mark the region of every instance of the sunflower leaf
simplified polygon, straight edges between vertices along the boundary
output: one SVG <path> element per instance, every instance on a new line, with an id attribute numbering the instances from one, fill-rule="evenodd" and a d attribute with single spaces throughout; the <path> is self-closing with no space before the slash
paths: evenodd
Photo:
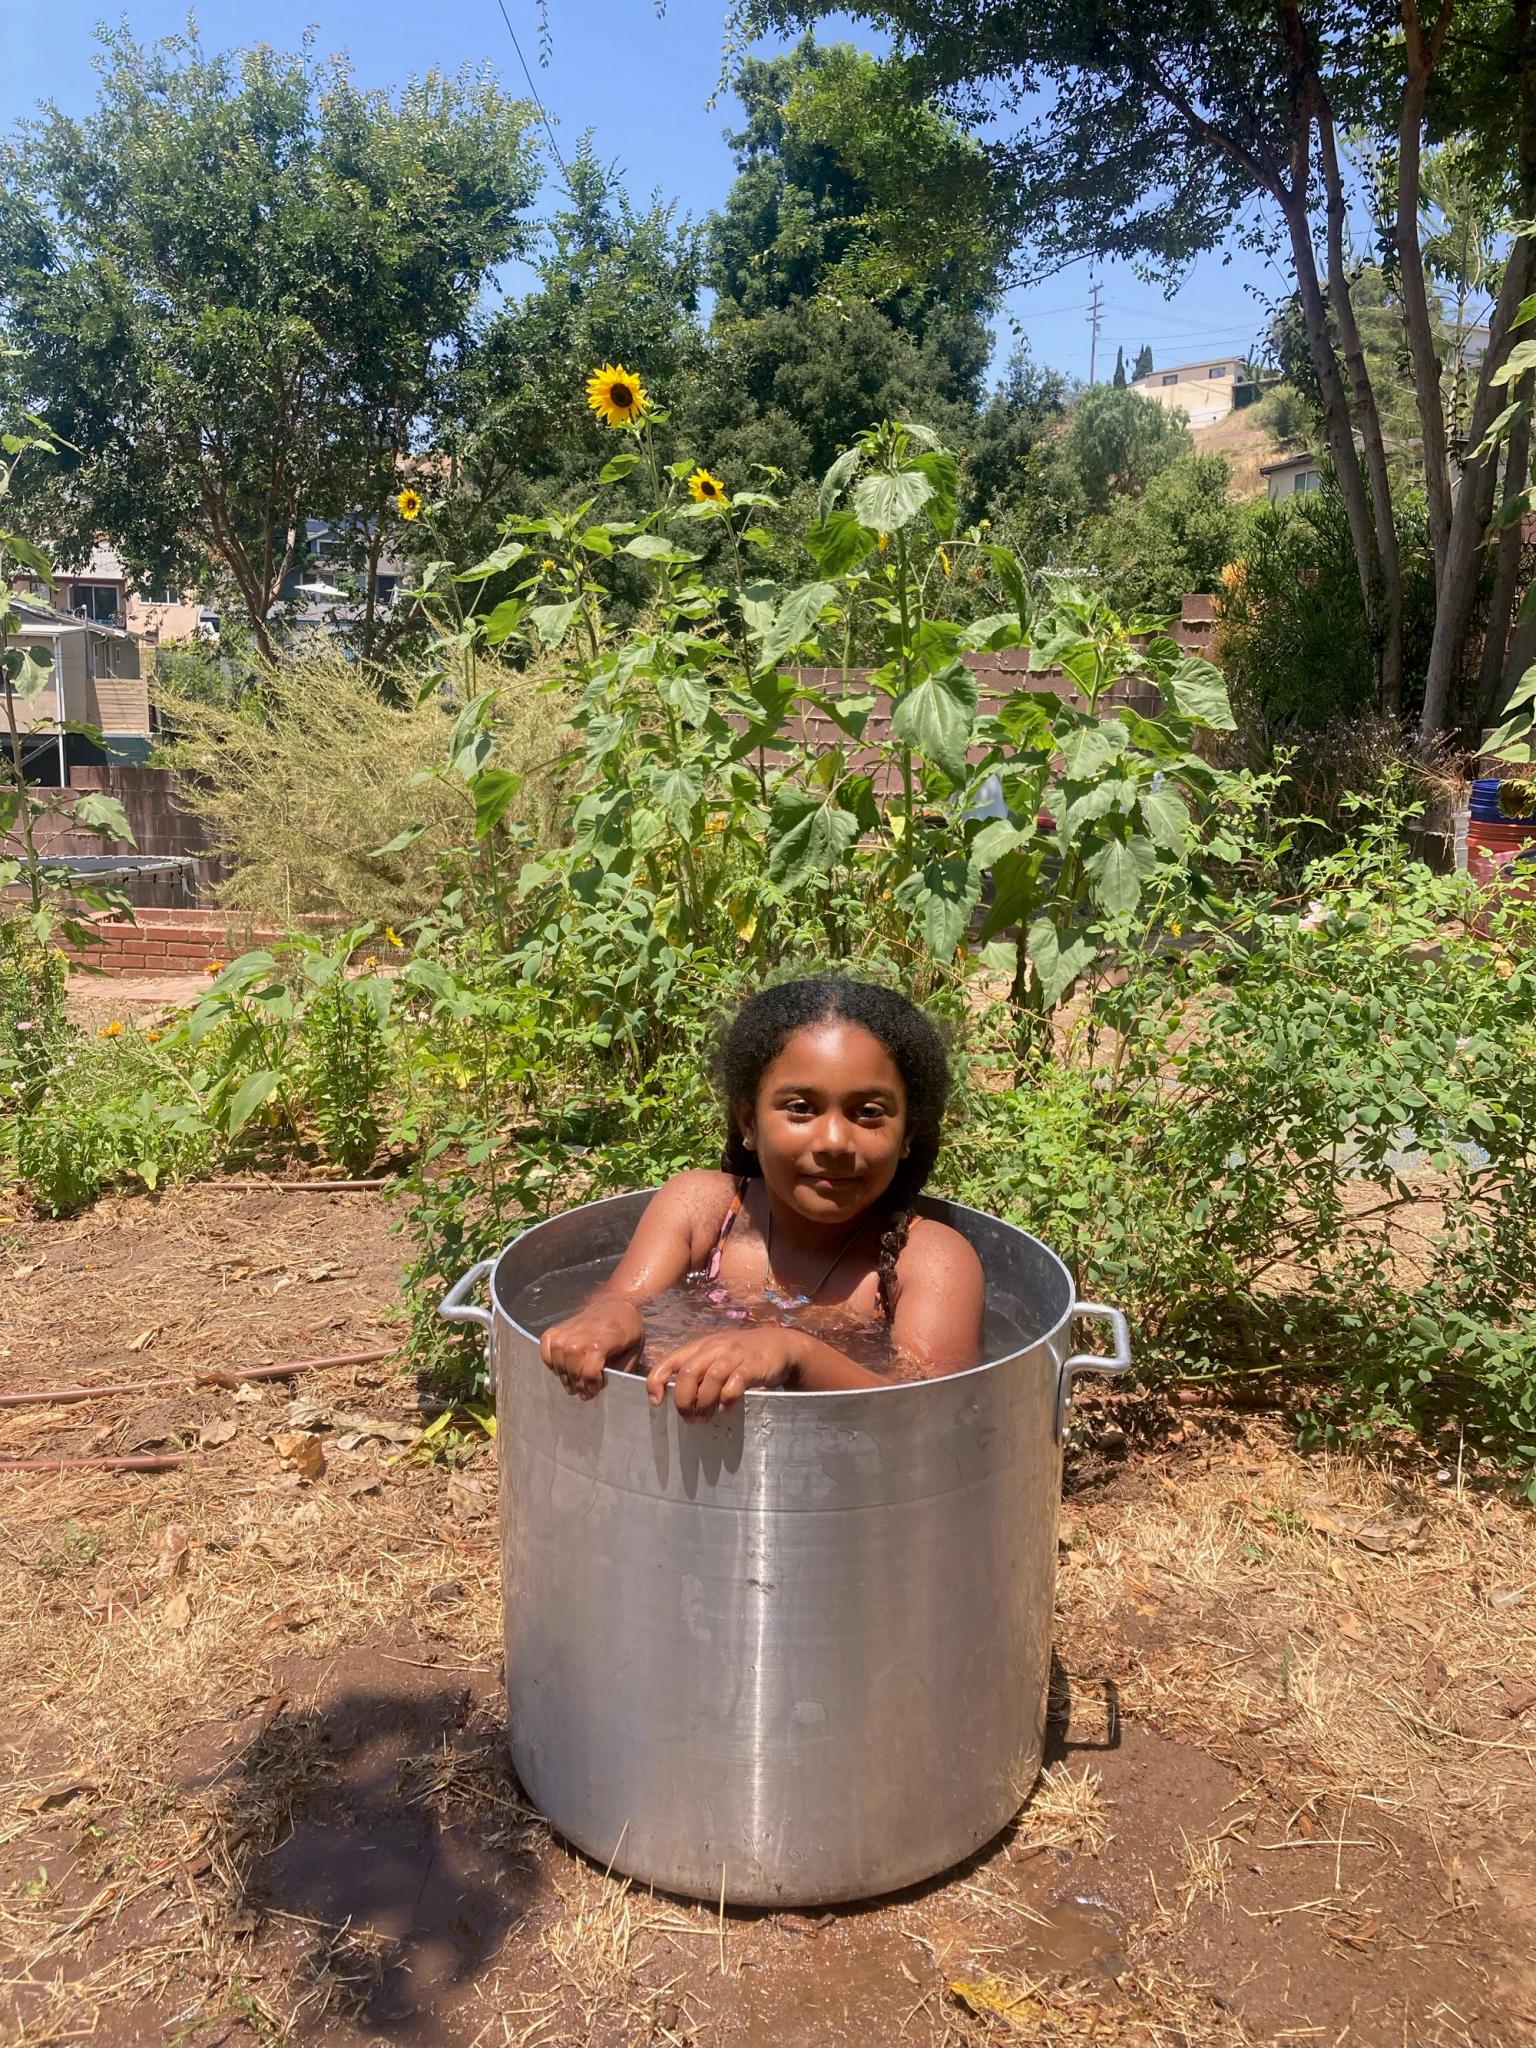
<path id="1" fill-rule="evenodd" d="M 537 606 L 530 609 L 528 616 L 546 650 L 554 650 L 562 643 L 580 608 L 580 600 L 572 600 L 565 603 Z"/>
<path id="2" fill-rule="evenodd" d="M 823 477 L 818 494 L 818 519 L 824 524 L 844 486 L 857 470 L 861 457 L 861 450 L 856 446 L 846 450 L 832 464 Z"/>
<path id="3" fill-rule="evenodd" d="M 618 481 L 628 474 L 638 465 L 640 458 L 636 453 L 626 452 L 615 455 L 607 461 L 599 473 L 598 480 L 599 485 L 607 485 Z"/>
<path id="4" fill-rule="evenodd" d="M 957 662 L 924 680 L 898 700 L 891 715 L 891 734 L 939 765 L 957 783 L 965 778 L 966 751 L 974 725 L 978 694 L 977 679 L 969 669 Z"/>
<path id="5" fill-rule="evenodd" d="M 941 539 L 948 538 L 954 531 L 958 495 L 958 465 L 956 457 L 947 450 L 933 449 L 916 457 L 912 466 L 927 477 L 932 487 L 932 493 L 924 508 L 929 523 Z"/>
<path id="6" fill-rule="evenodd" d="M 815 874 L 823 874 L 835 866 L 859 834 L 858 817 L 834 802 L 792 785 L 782 784 L 775 792 L 769 817 L 769 877 L 782 886 L 793 887 Z"/>
<path id="7" fill-rule="evenodd" d="M 837 596 L 834 587 L 826 582 L 812 582 L 791 592 L 778 607 L 773 623 L 764 635 L 758 651 L 759 667 L 776 666 L 786 654 L 813 638 L 823 610 Z"/>
<path id="8" fill-rule="evenodd" d="M 1026 938 L 1026 953 L 1039 983 L 1042 1000 L 1047 1009 L 1053 1008 L 1072 983 L 1092 964 L 1098 950 L 1086 934 L 1060 931 L 1048 918 L 1042 917 L 1031 923 Z"/>
<path id="9" fill-rule="evenodd" d="M 853 510 L 863 524 L 879 533 L 896 531 L 909 523 L 934 495 L 935 486 L 926 474 L 914 468 L 890 473 L 869 474 L 860 479 L 852 494 Z"/>
<path id="10" fill-rule="evenodd" d="M 654 534 L 641 533 L 626 543 L 623 552 L 640 559 L 675 564 L 697 561 L 700 556 L 694 551 L 685 549 Z"/>
<path id="11" fill-rule="evenodd" d="M 876 546 L 877 533 L 861 523 L 854 513 L 846 509 L 837 509 L 806 534 L 806 544 L 822 574 L 828 576 L 843 575 L 863 561 Z"/>

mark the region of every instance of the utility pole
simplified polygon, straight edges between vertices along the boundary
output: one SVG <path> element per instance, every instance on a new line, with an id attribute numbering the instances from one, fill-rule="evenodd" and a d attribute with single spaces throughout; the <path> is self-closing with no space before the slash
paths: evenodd
<path id="1" fill-rule="evenodd" d="M 1096 380 L 1096 350 L 1102 322 L 1101 300 L 1102 285 L 1094 278 L 1090 283 L 1089 323 L 1090 327 L 1090 364 L 1089 385 L 1093 385 Z"/>

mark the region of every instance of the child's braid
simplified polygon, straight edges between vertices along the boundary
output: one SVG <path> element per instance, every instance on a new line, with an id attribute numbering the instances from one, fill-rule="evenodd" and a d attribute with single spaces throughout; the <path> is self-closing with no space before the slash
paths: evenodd
<path id="1" fill-rule="evenodd" d="M 877 1258 L 878 1292 L 882 1311 L 888 1323 L 894 1320 L 897 1290 L 896 1268 L 907 1241 L 913 1214 L 912 1207 L 904 1203 L 893 1210 L 880 1237 Z"/>

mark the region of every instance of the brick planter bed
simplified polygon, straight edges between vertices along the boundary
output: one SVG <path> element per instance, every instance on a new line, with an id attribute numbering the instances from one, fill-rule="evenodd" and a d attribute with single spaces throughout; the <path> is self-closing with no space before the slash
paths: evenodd
<path id="1" fill-rule="evenodd" d="M 226 963 L 257 946 L 272 944 L 284 936 L 280 927 L 255 925 L 238 915 L 204 908 L 141 908 L 133 924 L 111 912 L 87 920 L 100 943 L 66 950 L 80 963 L 112 977 L 161 976 L 202 972 L 212 960 Z"/>

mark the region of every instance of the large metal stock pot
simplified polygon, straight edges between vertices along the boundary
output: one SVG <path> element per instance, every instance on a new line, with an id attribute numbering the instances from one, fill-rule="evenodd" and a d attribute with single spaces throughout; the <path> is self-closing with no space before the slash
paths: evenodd
<path id="1" fill-rule="evenodd" d="M 498 1420 L 510 1749 L 523 1788 L 558 1831 L 601 1863 L 667 1890 L 748 1905 L 808 1905 L 875 1895 L 939 1873 L 991 1838 L 1019 1810 L 1041 1763 L 1051 1642 L 1063 1429 L 1073 1375 L 1131 1363 L 1120 1311 L 1076 1301 L 1069 1272 L 1043 1244 L 1017 1228 L 958 1204 L 932 1207 L 975 1245 L 992 1287 L 1024 1302 L 1031 1331 L 1010 1354 L 958 1375 L 863 1392 L 752 1392 L 732 1411 L 704 1424 L 649 1405 L 641 1377 L 611 1373 L 596 1400 L 571 1398 L 508 1309 L 535 1278 L 622 1252 L 649 1196 L 637 1193 L 589 1205 L 544 1221 L 460 1279 L 443 1303 L 443 1315 L 484 1325 L 490 1345 Z M 1114 1356 L 1071 1354 L 1073 1317 L 1108 1318 Z M 489 1310 L 466 1299 L 491 1274 Z"/>

